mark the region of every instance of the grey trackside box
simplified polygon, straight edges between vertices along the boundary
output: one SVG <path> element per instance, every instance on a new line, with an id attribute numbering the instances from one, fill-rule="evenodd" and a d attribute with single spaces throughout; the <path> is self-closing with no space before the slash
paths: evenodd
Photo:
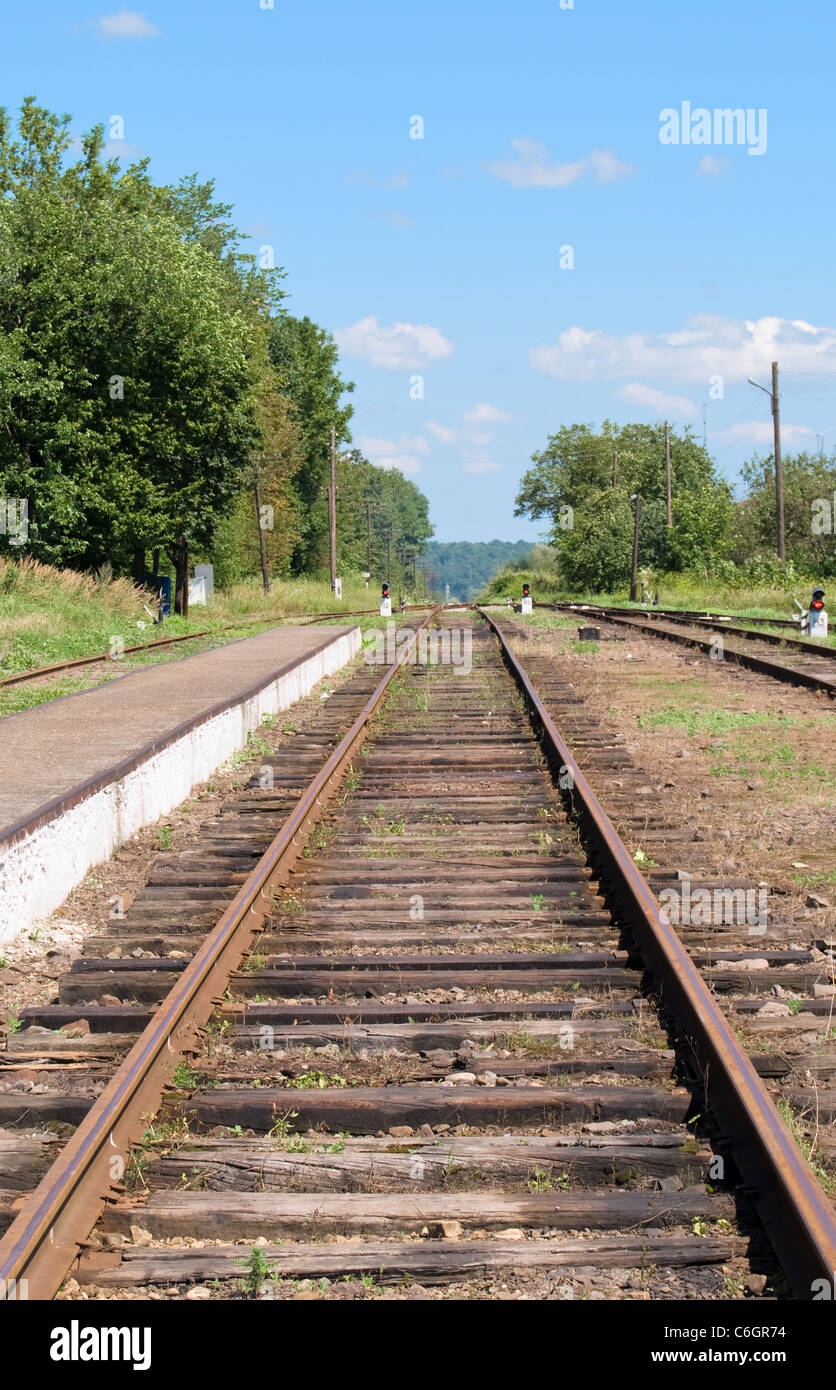
<path id="1" fill-rule="evenodd" d="M 195 565 L 194 577 L 197 581 L 202 578 L 205 580 L 205 589 L 207 600 L 211 598 L 214 590 L 214 567 L 210 564 L 204 565 Z"/>

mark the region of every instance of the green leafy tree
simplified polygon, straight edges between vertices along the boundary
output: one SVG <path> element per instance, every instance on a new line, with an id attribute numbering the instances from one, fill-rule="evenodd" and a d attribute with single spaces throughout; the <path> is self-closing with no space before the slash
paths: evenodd
<path id="1" fill-rule="evenodd" d="M 634 526 L 634 515 L 628 494 L 624 489 L 610 487 L 588 493 L 575 511 L 573 528 L 561 534 L 559 553 L 560 570 L 570 587 L 579 591 L 601 592 L 624 584 L 630 579 Z"/>
<path id="2" fill-rule="evenodd" d="M 674 525 L 669 540 L 669 556 L 672 567 L 679 570 L 694 569 L 713 574 L 728 555 L 737 510 L 728 484 L 720 480 L 713 485 L 700 487 L 677 496 L 673 510 Z"/>
<path id="3" fill-rule="evenodd" d="M 337 545 L 338 567 L 341 573 L 364 573 L 371 553 L 369 571 L 376 582 L 386 578 L 387 554 L 390 562 L 390 577 L 393 584 L 411 583 L 418 559 L 422 554 L 433 530 L 429 517 L 429 504 L 426 497 L 415 484 L 396 469 L 387 469 L 371 464 L 356 448 L 339 457 L 337 479 Z M 369 547 L 369 520 L 371 520 L 371 543 Z"/>
<path id="4" fill-rule="evenodd" d="M 281 388 L 292 404 L 293 417 L 299 426 L 302 462 L 293 479 L 297 518 L 297 534 L 293 548 L 292 567 L 294 573 L 313 573 L 327 568 L 329 543 L 327 489 L 330 484 L 330 433 L 334 426 L 337 450 L 350 439 L 348 423 L 354 411 L 350 404 L 341 404 L 342 395 L 354 390 L 354 383 L 344 381 L 338 371 L 338 351 L 332 336 L 306 317 L 301 319 L 281 312 L 270 322 L 268 344 L 269 356 Z"/>
<path id="5" fill-rule="evenodd" d="M 672 527 L 667 526 L 664 426 L 631 424 L 619 427 L 606 420 L 598 434 L 586 423 L 563 428 L 549 438 L 546 448 L 532 455 L 533 465 L 522 477 L 515 514 L 552 520 L 551 540 L 557 550 L 559 566 L 567 582 L 586 589 L 611 588 L 629 578 L 633 527 L 631 497 L 638 493 L 642 500 L 639 565 L 655 569 L 701 567 L 716 563 L 725 552 L 724 528 L 730 518 L 732 504 L 727 483 L 717 478 L 711 458 L 687 428 L 680 434 L 671 429 L 671 450 L 673 489 Z"/>
<path id="6" fill-rule="evenodd" d="M 262 318 L 280 301 L 280 273 L 258 272 L 252 259 L 237 256 L 226 205 L 214 203 L 212 186 L 189 178 L 176 187 L 154 187 L 144 161 L 122 171 L 116 161 L 103 161 L 103 129 L 99 126 L 83 138 L 81 158 L 67 165 L 69 117 L 57 117 L 26 98 L 15 135 L 5 111 L 0 114 L 0 478 L 5 493 L 28 498 L 30 514 L 29 552 L 50 563 L 90 568 L 108 563 L 116 570 L 143 574 L 147 549 L 161 549 L 176 566 L 181 607 L 184 603 L 189 545 L 209 546 L 219 518 L 238 493 L 247 457 L 261 439 L 255 407 L 266 355 Z"/>
<path id="7" fill-rule="evenodd" d="M 803 452 L 787 455 L 783 460 L 786 557 L 799 573 L 823 577 L 836 576 L 836 460 Z M 741 561 L 751 556 L 767 557 L 776 554 L 776 528 L 774 464 L 772 455 L 762 458 L 756 455 L 744 465 L 742 472 L 747 491 L 744 501 L 738 508 L 732 552 L 735 559 Z"/>

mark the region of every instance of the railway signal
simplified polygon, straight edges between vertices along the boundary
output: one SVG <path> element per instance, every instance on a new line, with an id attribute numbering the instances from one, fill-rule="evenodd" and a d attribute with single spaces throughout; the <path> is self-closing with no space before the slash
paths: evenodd
<path id="1" fill-rule="evenodd" d="M 380 617 L 392 617 L 392 612 L 389 582 L 383 582 L 382 587 L 380 606 Z"/>
<path id="2" fill-rule="evenodd" d="M 824 602 L 824 590 L 820 587 L 816 587 L 813 592 L 809 609 L 807 613 L 804 625 L 808 634 L 811 638 L 822 639 L 828 636 L 828 617 Z"/>
<path id="3" fill-rule="evenodd" d="M 828 617 L 824 604 L 825 595 L 822 587 L 817 586 L 813 591 L 809 607 L 806 611 L 796 599 L 792 599 L 799 611 L 799 620 L 801 633 L 816 639 L 826 638 L 828 634 Z"/>
<path id="4" fill-rule="evenodd" d="M 528 583 L 524 583 L 521 607 L 521 614 L 532 614 L 533 604 L 530 592 L 530 587 Z"/>

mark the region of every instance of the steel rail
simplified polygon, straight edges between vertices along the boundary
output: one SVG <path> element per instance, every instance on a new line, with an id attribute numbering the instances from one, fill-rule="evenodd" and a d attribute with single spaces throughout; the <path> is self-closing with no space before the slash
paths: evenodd
<path id="1" fill-rule="evenodd" d="M 724 645 L 723 659 L 786 683 L 798 685 L 836 697 L 836 676 L 832 679 L 776 662 Z M 650 620 L 617 615 L 611 610 L 596 610 L 589 608 L 587 612 L 601 621 L 623 626 L 645 634 L 699 650 L 711 656 L 715 644 L 681 632 L 674 632 L 660 627 Z M 722 633 L 725 629 L 718 623 L 718 632 Z M 752 640 L 758 640 L 757 634 L 751 634 Z M 814 648 L 811 655 L 820 655 Z"/>
<path id="2" fill-rule="evenodd" d="M 245 955 L 254 937 L 274 909 L 268 897 L 270 890 L 285 879 L 304 842 L 305 833 L 314 825 L 337 788 L 394 676 L 410 657 L 420 632 L 435 618 L 436 607 L 413 632 L 344 737 L 309 784 L 263 856 L 159 1006 L 155 1014 L 35 1190 L 30 1195 L 0 1241 L 0 1289 L 17 1291 L 24 1280 L 29 1298 L 48 1299 L 55 1295 L 108 1200 L 114 1200 L 127 1166 L 131 1144 L 141 1138 L 148 1117 L 155 1112 L 182 1052 L 193 1050 L 227 984 L 229 973 Z"/>
<path id="3" fill-rule="evenodd" d="M 580 811 L 611 882 L 627 906 L 631 924 L 644 958 L 658 982 L 663 1009 L 672 1011 L 679 1028 L 703 1063 L 705 1083 L 713 1113 L 732 1138 L 732 1154 L 797 1297 L 811 1299 L 814 1280 L 836 1278 L 836 1215 L 783 1122 L 764 1085 L 686 949 L 662 913 L 652 893 L 498 625 L 487 613 L 482 613 L 499 642 L 505 663 L 521 688 L 538 725 L 547 756 L 568 772 L 573 805 Z"/>
<path id="4" fill-rule="evenodd" d="M 628 616 L 635 615 L 679 619 L 697 619 L 708 623 L 717 622 L 745 622 L 756 625 L 761 624 L 790 628 L 798 631 L 799 623 L 791 619 L 774 619 L 755 617 L 750 618 L 737 614 L 713 614 L 709 611 L 668 609 L 659 608 L 655 606 L 633 608 L 622 605 L 606 605 L 565 602 L 561 604 L 535 604 L 535 606 L 553 607 L 587 611 L 614 612 Z"/>
<path id="5" fill-rule="evenodd" d="M 737 625 L 741 620 L 721 618 L 710 619 L 701 617 L 684 617 L 667 613 L 662 619 L 685 626 L 692 626 L 730 633 L 742 639 L 785 647 L 789 650 L 827 659 L 836 660 L 836 648 L 817 644 L 814 640 L 765 631 L 758 631 Z"/>
<path id="6" fill-rule="evenodd" d="M 836 648 L 817 645 L 814 641 L 777 633 L 753 631 L 738 624 L 749 620 L 721 616 L 713 617 L 688 615 L 670 612 L 666 613 L 650 610 L 643 612 L 605 607 L 579 608 L 574 605 L 554 605 L 565 611 L 591 613 L 602 618 L 617 617 L 635 618 L 641 621 L 659 620 L 672 622 L 685 626 L 699 627 L 732 634 L 743 639 L 784 647 L 813 656 L 836 660 Z"/>

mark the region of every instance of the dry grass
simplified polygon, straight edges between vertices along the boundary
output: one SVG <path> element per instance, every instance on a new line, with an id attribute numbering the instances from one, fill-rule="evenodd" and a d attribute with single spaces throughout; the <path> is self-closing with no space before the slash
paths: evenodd
<path id="1" fill-rule="evenodd" d="M 114 578 L 107 572 L 95 575 L 52 567 L 26 557 L 16 562 L 0 557 L 0 675 L 107 652 L 114 637 L 123 638 L 126 647 L 150 642 L 163 636 L 177 636 L 239 624 L 241 628 L 224 634 L 224 641 L 256 631 L 258 622 L 268 624 L 289 616 L 373 607 L 378 595 L 358 581 L 344 586 L 342 603 L 335 602 L 329 583 L 303 580 L 276 581 L 268 596 L 256 581 L 241 582 L 227 591 L 216 593 L 210 606 L 192 607 L 189 619 L 169 618 L 163 628 L 153 626 L 156 604 L 154 596 L 125 578 Z M 186 655 L 183 646 L 176 654 Z"/>

